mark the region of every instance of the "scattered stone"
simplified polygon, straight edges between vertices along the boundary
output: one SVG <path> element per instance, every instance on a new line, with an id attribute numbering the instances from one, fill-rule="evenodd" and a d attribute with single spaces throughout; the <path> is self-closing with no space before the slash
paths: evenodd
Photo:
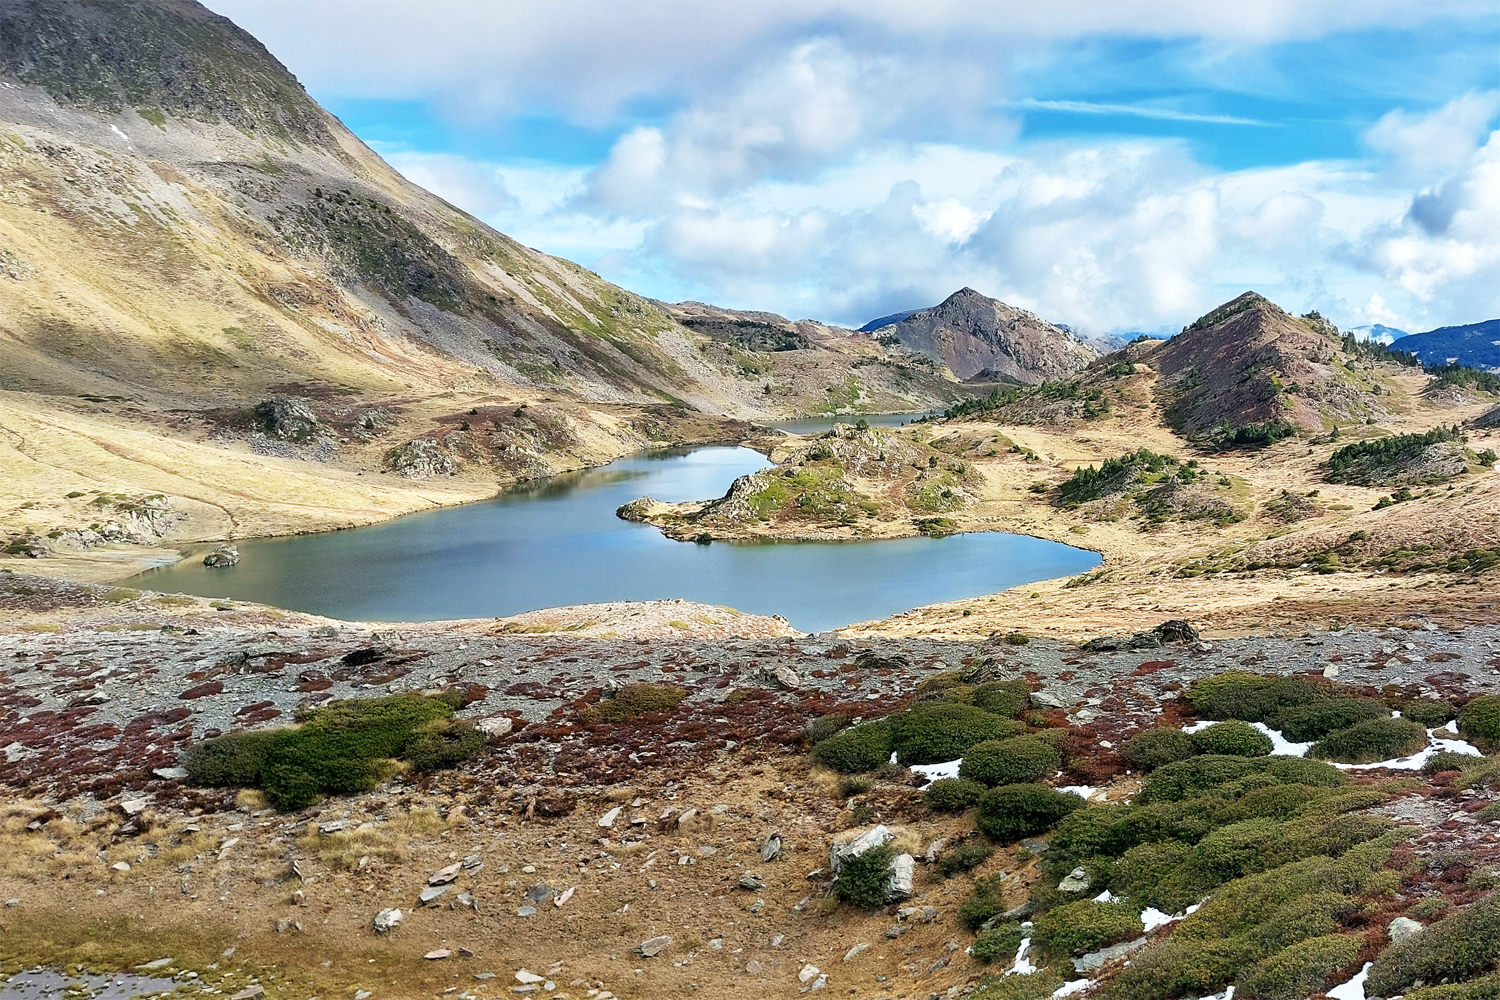
<path id="1" fill-rule="evenodd" d="M 752 975 L 759 975 L 763 970 L 762 964 L 756 960 L 751 960 L 745 965 L 746 972 Z"/>
<path id="2" fill-rule="evenodd" d="M 378 912 L 373 921 L 374 930 L 378 933 L 386 933 L 400 925 L 405 916 L 399 908 L 388 908 Z"/>
<path id="3" fill-rule="evenodd" d="M 777 681 L 782 687 L 788 690 L 797 690 L 800 686 L 800 679 L 796 671 L 789 666 L 781 665 L 776 668 L 774 674 Z"/>
<path id="4" fill-rule="evenodd" d="M 172 957 L 166 957 L 148 962 L 134 967 L 138 971 L 153 971 L 170 966 L 174 960 Z"/>
<path id="5" fill-rule="evenodd" d="M 807 964 L 802 967 L 798 974 L 799 981 L 805 985 L 816 978 L 820 975 L 820 970 L 811 964 Z"/>
<path id="6" fill-rule="evenodd" d="M 598 821 L 598 826 L 602 828 L 611 828 L 616 820 L 620 815 L 622 811 L 622 807 L 616 806 L 604 814 Z"/>
<path id="7" fill-rule="evenodd" d="M 517 917 L 528 917 L 533 916 L 538 912 L 537 908 L 528 904 L 522 906 L 517 909 Z"/>
<path id="8" fill-rule="evenodd" d="M 925 861 L 930 864 L 935 862 L 943 853 L 947 848 L 949 842 L 947 838 L 941 838 L 931 843 L 924 854 Z"/>
<path id="9" fill-rule="evenodd" d="M 765 907 L 765 903 L 764 899 L 757 899 L 749 908 L 749 912 L 753 914 L 759 914 Z M 19 899 L 14 902 L 19 905 Z"/>
<path id="10" fill-rule="evenodd" d="M 497 739 L 507 735 L 514 729 L 514 720 L 507 716 L 496 716 L 474 721 L 475 728 L 484 733 L 492 739 Z"/>
<path id="11" fill-rule="evenodd" d="M 891 871 L 886 884 L 887 900 L 907 898 L 912 895 L 915 865 L 914 858 L 909 854 L 902 853 L 891 861 Z"/>
<path id="12" fill-rule="evenodd" d="M 255 984 L 237 992 L 230 997 L 230 1000 L 259 1000 L 267 995 L 263 986 Z"/>
<path id="13" fill-rule="evenodd" d="M 111 866 L 112 870 L 119 872 L 128 872 L 131 870 L 131 866 L 126 862 L 122 861 L 116 863 Z"/>
<path id="14" fill-rule="evenodd" d="M 676 825 L 680 827 L 688 823 L 696 817 L 698 812 L 696 808 L 689 808 L 677 816 Z"/>
<path id="15" fill-rule="evenodd" d="M 766 836 L 761 846 L 761 855 L 763 862 L 769 863 L 780 856 L 783 844 L 779 831 L 774 831 Z"/>
<path id="16" fill-rule="evenodd" d="M 347 820 L 341 820 L 318 823 L 318 829 L 321 834 L 327 835 L 344 830 L 348 824 Z"/>
<path id="17" fill-rule="evenodd" d="M 867 851 L 884 845 L 894 837 L 885 825 L 878 825 L 853 838 L 842 842 L 836 840 L 830 850 L 830 870 L 836 875 L 846 861 L 859 857 Z"/>
<path id="18" fill-rule="evenodd" d="M 1078 866 L 1070 874 L 1061 880 L 1058 886 L 1059 891 L 1072 893 L 1087 891 L 1091 885 L 1091 881 L 1087 871 L 1084 867 Z"/>
<path id="19" fill-rule="evenodd" d="M 535 885 L 526 891 L 525 896 L 528 902 L 538 907 L 544 906 L 556 898 L 556 891 L 548 884 L 544 882 Z"/>
<path id="20" fill-rule="evenodd" d="M 440 898 L 448 892 L 453 887 L 450 885 L 441 885 L 439 886 L 429 886 L 422 891 L 419 898 L 420 905 L 425 906 L 436 905 Z"/>
<path id="21" fill-rule="evenodd" d="M 847 963 L 851 961 L 869 949 L 870 945 L 867 943 L 861 942 L 850 948 L 843 957 L 843 961 Z"/>
<path id="22" fill-rule="evenodd" d="M 545 977 L 530 972 L 523 968 L 515 973 L 515 978 L 518 983 L 525 984 L 538 984 L 543 982 Z"/>
<path id="23" fill-rule="evenodd" d="M 134 799 L 132 800 L 122 800 L 119 804 L 118 808 L 125 815 L 132 818 L 139 815 L 145 811 L 149 804 L 149 800 L 145 799 Z"/>
<path id="24" fill-rule="evenodd" d="M 553 901 L 555 907 L 560 908 L 570 900 L 576 891 L 576 886 L 568 889 L 556 897 Z"/>
<path id="25" fill-rule="evenodd" d="M 1402 916 L 1392 920 L 1388 926 L 1388 935 L 1393 944 L 1411 937 L 1419 933 L 1424 929 L 1424 925 L 1413 919 Z"/>
<path id="26" fill-rule="evenodd" d="M 445 885 L 454 881 L 463 867 L 462 862 L 450 865 L 431 875 L 427 882 L 431 886 Z"/>
<path id="27" fill-rule="evenodd" d="M 1144 936 L 1136 939 L 1118 944 L 1096 951 L 1088 953 L 1072 960 L 1076 972 L 1082 973 L 1096 970 L 1108 963 L 1131 953 L 1144 946 L 1149 939 Z"/>
<path id="28" fill-rule="evenodd" d="M 188 777 L 188 772 L 185 768 L 179 767 L 165 767 L 153 769 L 153 774 L 165 780 L 180 780 Z"/>
<path id="29" fill-rule="evenodd" d="M 758 891 L 764 888 L 765 883 L 759 876 L 753 873 L 746 873 L 738 880 L 737 884 L 739 888 L 751 891 Z"/>
<path id="30" fill-rule="evenodd" d="M 423 956 L 427 960 L 441 960 L 449 958 L 452 953 L 450 949 L 443 948 L 430 951 Z"/>
<path id="31" fill-rule="evenodd" d="M 890 939 L 895 939 L 907 933 L 909 928 L 902 924 L 894 924 L 885 932 L 885 936 Z"/>
<path id="32" fill-rule="evenodd" d="M 638 946 L 637 951 L 642 957 L 650 958 L 655 957 L 669 947 L 673 939 L 665 934 L 647 939 Z"/>

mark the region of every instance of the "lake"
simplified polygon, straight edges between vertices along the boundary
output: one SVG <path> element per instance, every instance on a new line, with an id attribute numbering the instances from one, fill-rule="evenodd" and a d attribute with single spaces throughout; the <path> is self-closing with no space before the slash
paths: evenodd
<path id="1" fill-rule="evenodd" d="M 672 503 L 721 496 L 734 479 L 769 465 L 763 456 L 746 448 L 707 447 L 629 456 L 602 467 L 528 483 L 492 500 L 418 513 L 371 526 L 328 533 L 237 541 L 242 561 L 232 568 L 208 569 L 199 561 L 206 548 L 178 564 L 137 575 L 131 582 L 151 590 L 253 601 L 348 620 L 413 621 L 503 616 L 542 608 L 611 601 L 683 598 L 761 614 L 780 614 L 802 631 L 821 631 L 930 604 L 987 594 L 1025 583 L 1086 572 L 1100 563 L 1099 554 L 1028 536 L 992 533 L 855 542 L 718 543 L 703 545 L 668 540 L 653 526 L 629 523 L 614 516 L 617 507 L 644 494 Z"/>

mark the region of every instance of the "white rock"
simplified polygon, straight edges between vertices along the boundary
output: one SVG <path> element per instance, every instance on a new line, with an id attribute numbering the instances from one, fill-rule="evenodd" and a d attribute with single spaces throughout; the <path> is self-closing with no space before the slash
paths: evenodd
<path id="1" fill-rule="evenodd" d="M 1411 937 L 1419 933 L 1424 929 L 1424 925 L 1412 919 L 1403 916 L 1393 919 L 1388 926 L 1388 932 L 1391 942 L 1395 943 Z"/>
<path id="2" fill-rule="evenodd" d="M 616 806 L 604 814 L 598 821 L 598 826 L 602 828 L 608 828 L 612 827 L 615 821 L 620 816 L 623 807 Z"/>
<path id="3" fill-rule="evenodd" d="M 858 835 L 841 842 L 836 840 L 830 850 L 830 869 L 836 875 L 846 861 L 853 859 L 876 847 L 882 846 L 893 839 L 893 834 L 883 825 L 878 825 Z"/>
<path id="4" fill-rule="evenodd" d="M 776 679 L 781 686 L 789 690 L 795 690 L 799 688 L 800 684 L 800 679 L 796 671 L 792 668 L 783 664 L 775 669 L 775 675 Z"/>
<path id="5" fill-rule="evenodd" d="M 911 855 L 903 853 L 895 857 L 891 863 L 891 871 L 886 883 L 887 895 L 888 900 L 909 898 L 913 891 L 913 885 L 915 862 Z"/>
<path id="6" fill-rule="evenodd" d="M 530 972 L 524 969 L 515 972 L 515 978 L 518 983 L 525 984 L 537 984 L 544 982 L 544 977 Z"/>
<path id="7" fill-rule="evenodd" d="M 850 948 L 843 958 L 844 963 L 850 962 L 861 954 L 869 949 L 870 945 L 867 943 L 861 942 Z"/>
<path id="8" fill-rule="evenodd" d="M 119 872 L 127 872 L 131 870 L 131 866 L 127 862 L 121 861 L 111 866 L 112 870 Z"/>
<path id="9" fill-rule="evenodd" d="M 475 728 L 492 738 L 502 737 L 509 734 L 514 729 L 514 721 L 508 716 L 495 716 L 475 721 Z"/>
<path id="10" fill-rule="evenodd" d="M 820 975 L 820 970 L 816 967 L 810 964 L 805 964 L 798 974 L 798 978 L 801 983 L 806 984 L 816 978 Z"/>
<path id="11" fill-rule="evenodd" d="M 405 916 L 399 908 L 382 909 L 375 917 L 373 923 L 374 929 L 377 933 L 386 933 L 400 925 Z"/>

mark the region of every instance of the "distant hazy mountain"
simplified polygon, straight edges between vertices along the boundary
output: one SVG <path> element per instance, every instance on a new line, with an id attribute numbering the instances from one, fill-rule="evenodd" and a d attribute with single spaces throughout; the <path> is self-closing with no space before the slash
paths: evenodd
<path id="1" fill-rule="evenodd" d="M 900 322 L 922 310 L 905 310 L 875 319 L 858 328 L 857 332 L 868 333 Z"/>
<path id="2" fill-rule="evenodd" d="M 1027 312 L 965 287 L 930 309 L 920 310 L 885 328 L 907 347 L 944 362 L 961 379 L 1006 380 L 1032 384 L 1073 374 L 1098 356 L 1098 352 L 1075 335 Z"/>
<path id="3" fill-rule="evenodd" d="M 1472 324 L 1446 327 L 1423 333 L 1403 336 L 1393 342 L 1393 348 L 1415 354 L 1425 364 L 1444 364 L 1452 362 L 1483 369 L 1500 369 L 1500 319 L 1492 319 Z"/>
<path id="4" fill-rule="evenodd" d="M 1353 333 L 1359 340 L 1368 340 L 1389 345 L 1398 339 L 1409 336 L 1405 331 L 1379 324 L 1372 324 L 1352 328 L 1349 332 Z"/>

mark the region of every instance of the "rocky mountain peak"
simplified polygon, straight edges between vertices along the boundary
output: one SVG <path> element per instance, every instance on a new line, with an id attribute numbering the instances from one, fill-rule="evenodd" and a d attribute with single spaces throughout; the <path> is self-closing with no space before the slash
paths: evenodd
<path id="1" fill-rule="evenodd" d="M 1066 376 L 1085 367 L 1098 353 L 1069 332 L 1025 311 L 965 286 L 934 307 L 917 312 L 885 329 L 908 347 L 942 361 L 961 379 L 999 380 L 1031 384 Z"/>
<path id="2" fill-rule="evenodd" d="M 14 0 L 0 4 L 0 79 L 43 88 L 59 103 L 111 114 L 130 108 L 157 125 L 166 116 L 212 124 L 224 123 L 248 132 L 324 146 L 334 143 L 327 117 L 288 70 L 250 34 L 192 0 L 133 0 L 129 3 L 92 0 Z"/>

